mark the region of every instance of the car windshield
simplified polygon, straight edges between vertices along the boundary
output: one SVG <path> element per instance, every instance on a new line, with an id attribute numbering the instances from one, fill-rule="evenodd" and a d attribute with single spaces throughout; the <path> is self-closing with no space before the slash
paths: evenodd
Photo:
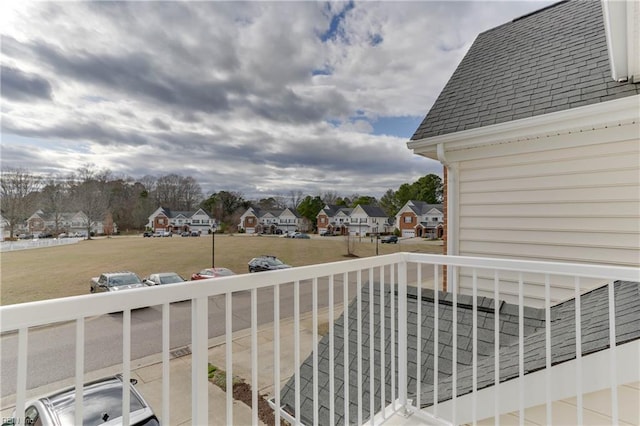
<path id="1" fill-rule="evenodd" d="M 121 275 L 113 277 L 109 280 L 109 286 L 123 286 L 128 285 L 137 284 L 141 283 L 140 279 L 136 275 L 132 274 L 128 274 L 124 275 Z"/>
<path id="2" fill-rule="evenodd" d="M 266 258 L 265 261 L 271 266 L 276 266 L 283 265 L 283 262 L 276 258 Z"/>
<path id="3" fill-rule="evenodd" d="M 159 276 L 160 285 L 161 284 L 167 284 L 183 282 L 184 281 L 179 275 L 175 274 L 172 274 L 168 275 L 163 275 Z"/>
<path id="4" fill-rule="evenodd" d="M 228 276 L 235 275 L 234 272 L 226 268 L 216 268 L 216 274 L 219 276 Z"/>

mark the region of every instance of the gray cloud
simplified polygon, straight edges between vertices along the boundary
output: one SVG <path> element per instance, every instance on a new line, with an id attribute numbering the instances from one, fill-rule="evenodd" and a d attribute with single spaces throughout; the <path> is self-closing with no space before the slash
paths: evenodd
<path id="1" fill-rule="evenodd" d="M 2 65 L 0 71 L 0 86 L 2 90 L 2 96 L 13 100 L 22 102 L 42 100 L 52 100 L 52 87 L 48 80 L 36 74 L 27 73 L 12 67 Z"/>
<path id="2" fill-rule="evenodd" d="M 544 5 L 516 2 L 359 2 L 348 8 L 340 22 L 340 36 L 322 41 L 336 14 L 346 8 L 343 3 L 302 2 L 27 2 L 24 11 L 2 27 L 3 74 L 2 166 L 18 164 L 38 172 L 71 171 L 75 164 L 93 163 L 133 177 L 171 173 L 193 176 L 206 192 L 235 189 L 250 197 L 286 194 L 292 187 L 313 194 L 328 190 L 377 195 L 431 172 L 441 173 L 440 164 L 411 154 L 405 146 L 405 137 L 375 135 L 371 125 L 354 125 L 355 121 L 371 123 L 380 118 L 424 115 L 477 33 Z"/>

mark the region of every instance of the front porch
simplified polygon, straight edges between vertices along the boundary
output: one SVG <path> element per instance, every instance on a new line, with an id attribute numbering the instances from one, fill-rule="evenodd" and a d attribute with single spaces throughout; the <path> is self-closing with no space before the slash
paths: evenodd
<path id="1" fill-rule="evenodd" d="M 620 339 L 622 327 L 632 337 L 639 327 L 615 322 L 629 309 L 614 302 L 614 281 L 640 281 L 638 269 L 626 268 L 399 253 L 391 255 L 263 273 L 221 278 L 182 285 L 132 290 L 125 293 L 91 295 L 1 307 L 2 333 L 16 333 L 17 367 L 14 375 L 15 395 L 3 395 L 2 408 L 14 403 L 20 413 L 34 392 L 30 385 L 33 366 L 28 361 L 30 334 L 49 332 L 41 327 L 72 320 L 75 330 L 75 376 L 64 380 L 82 392 L 82 383 L 96 373 L 88 371 L 86 323 L 110 312 L 122 311 L 122 363 L 113 368 L 127 380 L 142 367 L 132 356 L 132 310 L 149 306 L 161 316 L 161 352 L 155 357 L 156 379 L 140 389 L 145 397 L 154 394 L 156 414 L 168 424 L 190 420 L 192 424 L 208 424 L 212 412 L 225 412 L 224 423 L 233 424 L 234 412 L 240 410 L 229 392 L 222 399 L 213 397 L 206 371 L 209 361 L 227 371 L 227 388 L 234 373 L 250 382 L 255 402 L 259 392 L 269 394 L 279 417 L 303 424 L 404 424 L 463 423 L 524 418 L 542 411 L 546 423 L 553 423 L 570 403 L 574 404 L 577 423 L 582 423 L 591 413 L 592 394 L 605 392 L 610 409 L 597 409 L 613 423 L 628 421 L 628 393 L 637 390 L 639 345 L 637 338 Z M 578 302 L 568 327 L 574 338 L 568 345 L 579 349 L 572 359 L 552 365 L 553 356 L 560 348 L 551 335 L 551 308 L 554 298 L 553 277 L 569 277 L 574 281 L 576 296 L 586 292 L 581 283 L 591 279 L 607 285 L 600 309 L 607 312 L 600 331 L 608 346 L 591 353 L 581 331 L 588 328 Z M 514 315 L 518 327 L 511 357 L 505 359 L 498 344 L 487 348 L 500 372 L 505 364 L 515 365 L 516 376 L 508 380 L 493 375 L 494 383 L 478 386 L 482 371 L 477 349 L 462 351 L 463 336 L 469 332 L 468 348 L 482 348 L 478 308 L 489 314 L 493 306 L 502 306 L 500 275 L 520 274 L 519 298 Z M 449 277 L 467 276 L 476 277 L 479 270 L 496 274 L 494 297 L 484 297 L 494 305 L 477 305 L 477 283 L 473 277 L 468 294 L 454 292 L 442 298 L 450 300 L 451 322 L 442 311 L 430 318 L 424 310 L 415 312 L 408 306 L 441 281 L 443 265 L 449 268 Z M 529 363 L 525 333 L 524 295 L 528 284 L 523 275 L 541 277 L 546 283 L 542 335 L 546 362 L 536 372 L 524 370 Z M 192 321 L 190 355 L 176 358 L 170 339 L 172 303 L 189 303 Z M 425 345 L 440 348 L 447 334 L 439 332 L 446 321 L 450 327 L 450 355 L 417 362 Z M 224 319 L 226 333 L 213 342 L 208 335 L 208 317 L 220 314 Z M 175 406 L 175 383 L 190 385 L 188 406 Z M 421 370 L 441 371 L 446 362 L 456 366 L 449 376 L 436 375 L 436 380 L 423 383 Z M 233 306 L 243 298 L 251 305 L 250 318 L 240 319 Z M 430 335 L 421 327 L 415 327 L 414 314 L 435 324 Z M 259 326 L 259 305 L 269 305 L 272 314 Z M 176 361 L 189 364 L 180 371 L 190 377 L 176 377 L 173 367 Z M 386 315 L 373 303 L 366 305 L 367 293 L 375 296 Z M 248 322 L 250 327 L 234 332 L 234 324 Z M 257 424 L 257 410 L 250 410 L 251 423 Z M 340 323 L 349 325 L 349 333 L 339 333 Z M 457 393 L 466 379 L 471 390 Z M 448 289 L 462 288 L 453 277 Z M 322 358 L 323 347 L 337 356 Z M 384 324 L 378 328 L 369 318 L 376 318 Z M 446 382 L 459 384 L 447 392 Z M 336 398 L 320 399 L 324 391 Z M 343 299 L 349 302 L 350 310 L 343 309 Z M 285 314 L 286 307 L 292 307 L 292 315 Z M 494 342 L 503 340 L 497 331 Z M 3 380 L 12 374 L 3 370 Z M 310 411 L 305 401 L 311 395 Z M 457 316 L 464 303 L 466 311 Z M 182 302 L 187 294 L 191 302 Z M 469 354 L 467 364 L 460 363 Z M 376 386 L 376 377 L 384 379 Z"/>

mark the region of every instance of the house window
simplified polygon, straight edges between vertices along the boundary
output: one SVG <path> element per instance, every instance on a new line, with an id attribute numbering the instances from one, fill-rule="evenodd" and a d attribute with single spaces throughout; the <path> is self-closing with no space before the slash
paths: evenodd
<path id="1" fill-rule="evenodd" d="M 411 216 L 404 216 L 404 223 L 412 223 L 413 219 Z"/>
<path id="2" fill-rule="evenodd" d="M 165 220 L 161 218 L 159 219 L 158 220 L 158 224 L 162 225 L 166 222 L 163 221 Z"/>
<path id="3" fill-rule="evenodd" d="M 200 220 L 198 220 L 194 219 L 193 221 L 192 219 L 192 224 L 199 224 L 200 222 Z"/>
<path id="4" fill-rule="evenodd" d="M 254 222 L 254 218 L 251 217 L 247 219 L 247 223 L 249 224 L 253 224 Z"/>

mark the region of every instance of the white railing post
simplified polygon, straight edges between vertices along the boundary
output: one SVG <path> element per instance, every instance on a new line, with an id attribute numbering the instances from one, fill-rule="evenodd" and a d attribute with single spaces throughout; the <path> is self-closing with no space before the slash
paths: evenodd
<path id="1" fill-rule="evenodd" d="M 123 311 L 123 349 L 122 354 L 123 358 L 122 362 L 123 366 L 122 380 L 123 384 L 122 413 L 122 422 L 126 425 L 130 424 L 130 397 L 131 393 L 129 388 L 130 386 L 131 364 L 131 309 L 127 309 Z"/>
<path id="2" fill-rule="evenodd" d="M 618 394 L 617 390 L 618 382 L 617 378 L 616 343 L 616 331 L 615 308 L 615 303 L 614 282 L 610 281 L 608 284 L 608 299 L 609 321 L 609 338 L 610 356 L 609 360 L 611 401 L 611 418 L 612 424 L 618 424 Z"/>
<path id="3" fill-rule="evenodd" d="M 406 414 L 408 410 L 407 391 L 408 376 L 407 365 L 407 348 L 408 344 L 407 337 L 407 264 L 405 260 L 398 264 L 398 395 L 399 401 Z"/>
<path id="4" fill-rule="evenodd" d="M 208 297 L 200 297 L 191 301 L 192 305 L 192 381 L 192 424 L 196 425 L 208 423 L 208 360 L 207 354 L 208 350 Z"/>
<path id="5" fill-rule="evenodd" d="M 76 365 L 75 372 L 75 399 L 76 403 L 75 412 L 75 424 L 83 424 L 83 407 L 82 403 L 83 399 L 84 381 L 84 357 L 85 335 L 85 323 L 83 317 L 76 319 L 76 348 L 75 355 L 76 353 L 75 361 Z"/>
<path id="6" fill-rule="evenodd" d="M 162 306 L 162 375 L 162 420 L 163 424 L 171 424 L 170 419 L 170 337 L 170 304 L 165 302 Z"/>

